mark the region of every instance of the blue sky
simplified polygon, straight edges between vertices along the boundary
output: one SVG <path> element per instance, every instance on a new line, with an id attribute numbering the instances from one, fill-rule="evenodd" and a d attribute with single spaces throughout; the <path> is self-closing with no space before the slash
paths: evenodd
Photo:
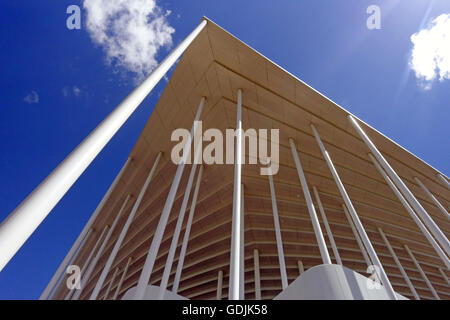
<path id="1" fill-rule="evenodd" d="M 175 31 L 172 35 L 173 44 L 177 44 L 206 16 L 266 56 L 339 104 L 448 176 L 450 172 L 449 150 L 450 80 L 432 81 L 426 89 L 409 66 L 412 44 L 410 37 L 442 14 L 450 14 L 450 1 L 394 0 L 228 1 L 189 0 L 185 1 L 156 1 L 162 12 L 172 11 L 165 19 Z M 94 44 L 86 27 L 86 10 L 82 9 L 82 30 L 66 29 L 66 8 L 73 3 L 81 6 L 82 0 L 2 0 L 0 4 L 0 105 L 2 113 L 0 120 L 0 220 L 4 219 L 133 88 L 137 75 L 117 65 L 107 65 L 103 48 Z M 37 299 L 83 227 L 127 157 L 152 111 L 160 92 L 164 89 L 165 81 L 161 82 L 132 116 L 0 274 L 0 299 Z M 370 30 L 366 27 L 367 7 L 373 3 L 381 7 L 381 30 Z M 158 61 L 168 53 L 168 47 L 162 47 L 155 56 Z"/>

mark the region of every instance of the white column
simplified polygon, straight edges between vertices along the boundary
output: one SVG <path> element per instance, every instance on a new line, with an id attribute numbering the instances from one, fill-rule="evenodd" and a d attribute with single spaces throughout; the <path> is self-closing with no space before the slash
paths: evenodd
<path id="1" fill-rule="evenodd" d="M 378 228 L 378 230 L 389 251 L 398 267 L 404 279 L 411 291 L 413 295 L 416 300 L 420 300 L 420 298 L 409 278 L 407 274 L 397 256 L 386 236 L 381 228 Z"/>
<path id="2" fill-rule="evenodd" d="M 185 149 L 183 152 L 183 156 L 178 166 L 162 212 L 157 227 L 153 236 L 152 242 L 147 255 L 146 260 L 140 275 L 134 298 L 136 300 L 141 300 L 144 298 L 145 294 L 159 249 L 170 214 L 184 169 L 188 157 L 190 157 L 191 151 L 191 141 L 195 134 L 196 124 L 200 117 L 205 104 L 206 98 L 202 97 L 190 132 L 190 136 Z"/>
<path id="3" fill-rule="evenodd" d="M 190 211 L 184 234 L 183 241 L 178 262 L 177 268 L 172 288 L 172 292 L 177 293 L 178 291 L 182 271 L 188 243 L 189 237 L 196 205 L 199 191 L 200 184 L 203 173 L 203 166 L 201 166 L 197 177 L 196 185 L 191 203 Z"/>
<path id="4" fill-rule="evenodd" d="M 222 300 L 222 296 L 223 282 L 223 271 L 219 269 L 218 274 L 217 290 L 216 295 L 216 300 Z"/>
<path id="5" fill-rule="evenodd" d="M 419 185 L 425 192 L 429 197 L 436 205 L 441 211 L 449 220 L 450 216 L 448 212 L 444 207 L 437 199 L 426 187 L 417 177 L 414 177 L 415 180 Z"/>
<path id="6" fill-rule="evenodd" d="M 342 261 L 340 256 L 330 227 L 321 201 L 316 187 L 314 185 L 313 188 L 313 192 L 315 196 L 316 200 L 317 203 L 319 207 L 319 211 L 321 214 L 322 219 L 331 245 L 336 260 L 339 265 L 343 265 Z"/>
<path id="7" fill-rule="evenodd" d="M 351 218 L 345 205 L 343 203 L 342 206 L 343 210 L 351 228 L 356 240 L 362 254 L 367 265 L 367 267 L 370 267 L 372 264 L 368 256 L 365 248 L 355 227 Z"/>
<path id="8" fill-rule="evenodd" d="M 449 190 L 450 188 L 450 184 L 447 179 L 448 178 L 445 178 L 442 174 L 438 173 L 437 176 L 444 184 Z"/>
<path id="9" fill-rule="evenodd" d="M 255 248 L 253 252 L 254 262 L 254 271 L 255 291 L 255 300 L 261 300 L 261 293 L 260 274 L 260 270 L 259 255 L 259 251 L 256 249 Z"/>
<path id="10" fill-rule="evenodd" d="M 162 152 L 159 152 L 156 158 L 153 166 L 143 185 L 130 213 L 114 246 L 103 269 L 101 274 L 91 295 L 89 300 L 95 300 L 97 297 L 102 287 L 108 273 L 122 244 L 123 241 L 130 226 L 138 209 L 146 191 L 151 181 L 155 171 L 162 156 Z"/>
<path id="11" fill-rule="evenodd" d="M 236 139 L 235 155 L 234 178 L 233 204 L 232 221 L 231 247 L 230 254 L 230 265 L 229 288 L 229 300 L 239 300 L 240 270 L 240 246 L 241 238 L 240 240 L 241 208 L 241 184 L 242 140 L 242 90 L 238 88 L 237 95 L 237 119 L 236 130 L 237 134 Z"/>
<path id="12" fill-rule="evenodd" d="M 348 209 L 352 219 L 364 245 L 367 249 L 371 260 L 379 267 L 380 274 L 380 278 L 388 293 L 391 299 L 397 300 L 397 297 L 393 288 L 381 263 L 378 257 L 362 224 L 339 176 L 334 166 L 328 153 L 325 148 L 315 127 L 312 123 L 311 127 L 322 154 L 325 159 L 330 170 L 341 194 Z"/>
<path id="13" fill-rule="evenodd" d="M 419 228 L 432 246 L 435 250 L 438 255 L 442 260 L 446 266 L 450 269 L 450 261 L 445 253 L 441 248 L 425 226 L 397 188 L 381 167 L 376 159 L 369 152 L 369 156 L 376 168 L 383 177 L 389 186 L 400 201 L 403 205 L 406 210 L 410 215 Z"/>
<path id="14" fill-rule="evenodd" d="M 39 299 L 44 300 L 50 298 L 50 293 L 52 289 L 55 285 L 57 281 L 70 264 L 70 260 L 72 261 L 75 259 L 73 257 L 77 249 L 79 252 L 82 246 L 81 241 L 86 238 L 86 234 L 91 227 L 93 223 L 102 209 L 104 205 L 109 198 L 112 192 L 126 169 L 129 165 L 132 160 L 131 158 L 128 158 L 118 174 L 93 213 L 76 240 L 50 281 L 45 289 L 42 293 Z"/>
<path id="15" fill-rule="evenodd" d="M 441 274 L 446 281 L 449 287 L 450 287 L 450 281 L 445 272 L 440 268 L 439 269 L 439 270 Z"/>
<path id="16" fill-rule="evenodd" d="M 289 142 L 291 150 L 297 170 L 298 175 L 302 188 L 305 198 L 316 238 L 322 259 L 324 264 L 332 264 L 327 248 L 316 212 L 312 200 L 306 180 L 294 141 L 292 138 L 289 138 Z"/>
<path id="17" fill-rule="evenodd" d="M 196 160 L 192 165 L 187 184 L 182 204 L 179 213 L 177 222 L 172 239 L 172 240 L 165 266 L 161 282 L 157 299 L 161 301 L 164 297 L 167 287 L 168 282 L 172 268 L 173 261 L 177 246 L 179 237 L 184 219 L 185 214 L 188 203 L 195 174 L 196 168 Z M 201 150 L 199 147 L 197 150 Z"/>
<path id="18" fill-rule="evenodd" d="M 81 249 L 86 241 L 89 237 L 93 230 L 93 228 L 91 227 L 84 237 L 77 250 L 70 260 L 67 265 L 66 270 L 67 272 L 67 268 L 71 265 L 71 263 L 75 261 L 78 255 L 81 251 Z M 64 278 L 64 276 L 62 273 L 61 275 L 56 283 L 56 284 L 53 289 L 47 297 L 48 300 L 51 300 L 53 296 L 57 291 L 62 282 L 63 283 L 65 282 L 61 280 L 65 279 Z M 39 299 L 42 300 L 44 299 Z"/>
<path id="19" fill-rule="evenodd" d="M 207 21 L 203 20 L 156 68 L 143 82 L 96 127 L 78 146 L 58 166 L 0 225 L 0 243 L 5 244 L 0 247 L 0 272 L 17 251 L 29 237 L 95 158 L 151 91 L 206 25 Z"/>
<path id="20" fill-rule="evenodd" d="M 125 265 L 125 269 L 123 269 L 122 276 L 121 276 L 118 284 L 117 285 L 116 291 L 114 293 L 113 300 L 116 300 L 119 295 L 120 290 L 122 287 L 123 282 L 125 279 L 126 274 L 127 276 L 128 269 L 130 266 L 130 264 L 133 259 L 132 257 L 129 257 L 127 261 L 127 264 Z"/>
<path id="21" fill-rule="evenodd" d="M 103 300 L 107 300 L 114 281 L 116 276 L 117 276 L 117 274 L 119 270 L 119 269 L 117 266 L 113 274 L 106 291 L 104 295 Z"/>
<path id="22" fill-rule="evenodd" d="M 86 273 L 82 278 L 81 285 L 81 289 L 77 291 L 74 295 L 73 299 L 76 300 L 79 298 L 85 287 L 101 256 L 120 218 L 127 205 L 128 202 L 131 197 L 130 193 L 127 196 L 114 220 L 104 240 L 91 264 L 89 266 Z"/>
<path id="23" fill-rule="evenodd" d="M 127 261 L 126 265 L 124 269 L 121 277 L 118 284 L 113 297 L 112 300 L 116 300 L 120 291 L 122 285 L 126 275 L 127 275 L 128 269 L 130 264 L 132 260 L 132 257 L 129 257 Z"/>
<path id="24" fill-rule="evenodd" d="M 105 226 L 102 232 L 98 238 L 88 257 L 84 263 L 81 269 L 80 279 L 82 277 L 90 263 L 100 244 L 103 237 L 107 231 L 109 227 L 110 226 L 106 225 Z M 64 299 L 65 300 L 70 300 L 75 292 L 77 290 L 73 289 L 69 290 Z M 81 279 L 80 280 L 80 286 L 81 284 Z"/>
<path id="25" fill-rule="evenodd" d="M 422 276 L 428 287 L 432 293 L 434 297 L 438 300 L 440 300 L 440 298 L 434 288 L 426 275 L 416 259 L 412 252 L 407 245 L 404 245 L 404 247 L 413 261 L 416 267 Z"/>
<path id="26" fill-rule="evenodd" d="M 240 237 L 240 278 L 239 299 L 241 300 L 245 300 L 245 242 L 244 238 L 245 234 L 244 219 L 244 186 L 245 185 L 241 184 L 241 204 Z"/>
<path id="27" fill-rule="evenodd" d="M 415 197 L 392 168 L 386 160 L 352 116 L 349 116 L 350 121 L 353 126 L 367 146 L 396 186 L 417 213 L 441 246 L 448 256 L 450 254 L 450 244 L 447 238 Z"/>
<path id="28" fill-rule="evenodd" d="M 300 260 L 298 260 L 298 263 L 299 275 L 303 274 L 305 272 L 303 262 Z"/>
<path id="29" fill-rule="evenodd" d="M 277 206 L 273 180 L 272 175 L 268 175 L 271 197 L 275 229 L 276 239 L 280 268 L 282 287 L 283 291 L 288 285 L 288 281 L 284 255 L 281 233 Z"/>

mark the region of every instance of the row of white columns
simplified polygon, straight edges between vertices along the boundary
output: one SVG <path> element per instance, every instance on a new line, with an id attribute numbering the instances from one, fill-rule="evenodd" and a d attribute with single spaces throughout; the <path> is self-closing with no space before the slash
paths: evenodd
<path id="1" fill-rule="evenodd" d="M 205 19 L 156 69 L 153 73 L 116 108 L 72 154 L 67 157 L 58 167 L 0 226 L 0 242 L 11 244 L 7 250 L 0 249 L 0 270 L 80 175 L 152 89 L 206 25 Z M 232 229 L 231 242 L 229 299 L 243 299 L 245 295 L 244 240 L 244 194 L 241 179 L 242 137 L 242 89 L 237 90 L 237 125 L 233 201 Z M 374 249 L 363 227 L 348 195 L 314 125 L 310 125 L 322 153 L 344 200 L 343 207 L 353 231 L 368 264 L 376 264 L 380 269 L 380 276 L 392 299 L 396 298 L 391 285 Z M 437 244 L 433 246 L 444 261 L 449 252 L 448 240 L 366 135 L 354 118 L 350 116 L 349 120 L 379 162 L 398 190 L 421 218 L 442 247 L 443 251 Z M 135 299 L 142 299 L 145 294 L 174 200 L 189 152 L 185 152 L 174 178 L 138 282 Z M 92 231 L 91 226 L 123 172 L 132 160 L 128 159 L 121 171 L 100 203 L 96 210 L 44 291 L 41 298 L 46 299 L 57 286 L 63 272 L 73 260 Z M 290 145 L 323 263 L 330 264 L 331 260 L 293 139 L 289 139 Z M 90 297 L 96 300 L 107 276 L 159 161 L 162 153 L 159 153 L 152 169 L 139 195 Z M 193 165 L 180 212 L 165 267 L 159 298 L 163 298 L 165 292 L 195 173 L 195 165 Z M 280 269 L 283 289 L 288 285 L 273 179 L 269 176 L 276 237 L 280 263 Z M 199 173 L 190 214 L 183 241 L 184 251 L 180 257 L 173 287 L 175 293 L 178 289 L 190 228 L 203 167 Z M 322 206 L 317 189 L 312 187 L 337 264 L 343 264 Z M 87 266 L 87 271 L 82 280 L 82 284 L 89 280 L 90 272 L 92 272 L 130 196 L 128 196 L 95 257 Z M 448 216 L 447 211 L 416 176 L 416 181 L 443 213 Z M 206 99 L 202 97 L 195 119 L 199 119 Z M 22 222 L 26 219 L 30 220 L 25 229 Z M 441 175 L 438 177 L 448 185 L 448 181 Z M 74 298 L 78 298 L 82 289 L 76 292 Z M 190 152 L 191 144 L 189 140 L 188 148 Z M 193 137 L 194 126 L 190 131 Z"/>
<path id="2" fill-rule="evenodd" d="M 236 150 L 235 172 L 235 183 L 233 203 L 232 240 L 230 266 L 230 278 L 229 299 L 244 299 L 244 246 L 243 207 L 244 197 L 243 186 L 241 182 L 242 108 L 242 91 L 238 89 Z M 380 276 L 392 299 L 396 298 L 391 285 L 349 198 L 328 153 L 325 148 L 314 125 L 310 125 L 312 129 L 322 153 L 344 199 L 343 209 L 368 266 L 374 264 L 380 268 Z M 140 300 L 144 297 L 146 289 L 172 206 L 175 196 L 189 152 L 186 152 L 178 168 L 167 199 L 140 278 L 135 298 Z M 305 197 L 323 262 L 330 265 L 331 261 L 305 177 L 294 141 L 289 139 L 291 150 Z M 171 269 L 175 252 L 192 186 L 196 168 L 195 163 L 191 169 L 183 201 L 165 267 L 158 298 L 163 299 Z M 101 289 L 119 248 L 135 214 L 161 157 L 161 153 L 159 153 L 152 169 L 143 187 L 104 269 L 89 299 L 96 299 Z M 288 286 L 288 282 L 283 249 L 273 177 L 269 174 L 269 181 L 281 277 L 283 290 Z M 202 168 L 199 173 L 183 244 L 173 288 L 175 293 L 178 289 L 180 276 L 197 196 L 200 183 Z M 316 187 L 312 187 L 337 263 L 342 263 Z M 82 281 L 82 286 L 84 286 L 95 266 L 130 196 L 128 196 L 107 235 L 94 260 L 90 265 Z M 202 98 L 194 121 L 198 121 L 205 103 L 205 98 Z M 82 290 L 78 290 L 73 299 L 77 299 L 80 295 Z M 194 125 L 191 130 L 191 136 L 195 135 Z M 107 289 L 106 299 L 111 288 Z M 110 286 L 115 276 L 114 274 Z"/>

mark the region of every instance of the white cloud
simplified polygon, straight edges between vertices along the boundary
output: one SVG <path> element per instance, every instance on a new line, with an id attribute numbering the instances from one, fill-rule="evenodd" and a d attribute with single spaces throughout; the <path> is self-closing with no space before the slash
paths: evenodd
<path id="1" fill-rule="evenodd" d="M 156 0 L 84 0 L 83 5 L 87 12 L 87 29 L 93 42 L 101 46 L 105 51 L 108 63 L 123 68 L 136 74 L 139 80 L 145 76 L 157 66 L 156 55 L 161 47 L 170 47 L 172 43 L 172 35 L 176 30 L 169 25 L 167 20 L 170 10 L 164 11 L 156 4 Z"/>
<path id="2" fill-rule="evenodd" d="M 28 94 L 28 95 L 24 97 L 23 101 L 29 104 L 35 104 L 39 103 L 39 96 L 37 92 L 33 90 Z"/>
<path id="3" fill-rule="evenodd" d="M 78 87 L 74 86 L 73 89 L 73 94 L 78 97 L 80 95 L 81 91 Z"/>
<path id="4" fill-rule="evenodd" d="M 62 89 L 62 93 L 64 97 L 67 97 L 73 93 L 74 96 L 77 97 L 81 94 L 81 89 L 76 86 L 73 86 L 72 88 L 68 86 L 66 86 Z"/>
<path id="5" fill-rule="evenodd" d="M 418 78 L 421 84 L 424 89 L 430 89 L 434 80 L 439 77 L 440 82 L 450 78 L 450 14 L 442 14 L 431 22 L 429 26 L 412 35 L 411 39 L 413 46 L 410 63 L 411 69 L 415 71 L 416 78 Z"/>

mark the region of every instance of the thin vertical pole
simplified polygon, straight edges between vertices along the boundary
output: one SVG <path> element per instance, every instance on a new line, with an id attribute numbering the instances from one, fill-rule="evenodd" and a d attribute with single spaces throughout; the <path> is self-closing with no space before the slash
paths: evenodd
<path id="1" fill-rule="evenodd" d="M 411 207 L 397 188 L 381 167 L 376 159 L 369 152 L 369 156 L 376 168 L 383 177 L 389 186 L 400 201 L 403 205 L 406 210 L 410 215 L 419 228 L 432 246 L 435 250 L 438 255 L 442 260 L 446 266 L 450 269 L 450 260 L 430 233 L 423 223 L 419 218 L 416 213 Z"/>
<path id="2" fill-rule="evenodd" d="M 93 223 L 96 219 L 101 210 L 103 209 L 104 205 L 109 198 L 112 192 L 126 169 L 129 165 L 132 159 L 128 157 L 125 163 L 105 194 L 95 210 L 81 232 L 71 248 L 50 281 L 45 289 L 41 295 L 39 299 L 44 300 L 50 298 L 50 294 L 52 289 L 60 278 L 63 273 L 67 268 L 70 263 L 70 259 L 72 262 L 74 259 L 73 257 L 78 247 L 78 253 L 82 246 L 81 242 L 86 238 L 85 236 L 87 232 L 91 227 Z"/>
<path id="3" fill-rule="evenodd" d="M 392 168 L 363 130 L 352 116 L 349 116 L 349 120 L 367 146 L 396 186 L 417 213 L 441 246 L 448 256 L 450 254 L 450 243 L 447 238 L 419 202 L 397 174 Z"/>
<path id="4" fill-rule="evenodd" d="M 181 273 L 183 268 L 184 260 L 186 254 L 189 237 L 192 224 L 198 196 L 201 180 L 203 173 L 203 166 L 201 166 L 197 177 L 196 185 L 191 203 L 190 211 L 184 234 L 183 241 L 178 261 L 177 268 L 172 288 L 172 292 L 177 293 L 178 291 L 180 281 L 181 277 Z"/>
<path id="5" fill-rule="evenodd" d="M 296 147 L 292 138 L 289 138 L 290 145 L 292 154 L 296 165 L 298 175 L 302 188 L 305 198 L 316 238 L 322 259 L 324 264 L 332 264 L 326 244 L 315 209 L 309 190 Z"/>
<path id="6" fill-rule="evenodd" d="M 0 272 L 4 267 L 59 201 L 76 181 L 116 133 L 134 112 L 151 91 L 169 70 L 207 24 L 207 20 L 203 20 L 158 66 L 157 66 L 149 76 L 122 101 L 116 109 L 109 114 L 53 171 L 0 225 L 0 243 L 5 244 L 0 247 Z"/>
<path id="7" fill-rule="evenodd" d="M 362 254 L 367 265 L 367 267 L 370 267 L 372 264 L 368 256 L 365 248 L 355 227 L 351 218 L 345 205 L 343 203 L 342 206 L 343 210 L 351 228 L 356 240 Z"/>
<path id="8" fill-rule="evenodd" d="M 103 300 L 107 300 L 114 281 L 116 276 L 117 276 L 119 269 L 117 266 L 113 274 L 109 284 L 105 293 Z"/>
<path id="9" fill-rule="evenodd" d="M 198 107 L 194 122 L 191 128 L 189 139 L 186 145 L 181 161 L 178 165 L 174 178 L 156 229 L 142 270 L 138 282 L 134 299 L 137 300 L 141 300 L 144 298 L 145 294 L 159 249 L 170 214 L 184 169 L 188 157 L 190 157 L 191 149 L 191 141 L 194 136 L 196 127 L 196 123 L 199 119 L 203 110 L 205 104 L 206 98 L 202 97 Z"/>
<path id="10" fill-rule="evenodd" d="M 239 296 L 240 300 L 245 300 L 245 242 L 244 238 L 245 234 L 244 219 L 244 186 L 242 183 L 241 188 L 241 214 L 240 235 L 240 285 Z"/>
<path id="11" fill-rule="evenodd" d="M 298 266 L 299 272 L 299 276 L 305 272 L 303 262 L 300 260 L 298 260 Z"/>
<path id="12" fill-rule="evenodd" d="M 229 294 L 229 300 L 239 300 L 240 274 L 240 246 L 241 238 L 240 240 L 241 208 L 241 167 L 242 157 L 241 159 L 242 151 L 242 90 L 238 88 L 237 95 L 237 119 L 236 130 L 237 134 L 236 139 L 234 174 L 233 208 L 232 217 L 232 226 L 230 258 Z"/>
<path id="13" fill-rule="evenodd" d="M 316 187 L 314 185 L 313 188 L 313 192 L 315 196 L 316 200 L 317 203 L 319 207 L 319 211 L 321 214 L 322 219 L 325 226 L 330 243 L 336 260 L 339 265 L 343 265 L 342 261 L 340 256 L 330 227 L 327 218 L 321 201 Z"/>
<path id="14" fill-rule="evenodd" d="M 114 246 L 103 269 L 101 274 L 91 295 L 89 300 L 95 300 L 97 297 L 100 291 L 118 252 L 129 228 L 140 205 L 142 200 L 155 172 L 159 162 L 162 156 L 162 152 L 159 152 L 156 158 L 152 168 L 149 173 L 143 185 L 130 213 Z"/>
<path id="15" fill-rule="evenodd" d="M 391 299 L 397 300 L 397 297 L 393 288 L 381 263 L 376 253 L 364 228 L 353 205 L 341 180 L 334 166 L 328 153 L 325 148 L 317 131 L 314 125 L 311 123 L 311 127 L 322 154 L 325 159 L 330 170 L 341 194 L 348 210 L 364 245 L 367 249 L 371 260 L 377 265 L 381 274 L 379 275 L 381 280 L 387 291 Z M 378 275 L 378 270 L 376 270 L 376 271 Z"/>
<path id="16" fill-rule="evenodd" d="M 437 176 L 445 185 L 449 190 L 450 188 L 450 184 L 449 182 L 442 174 L 438 173 Z"/>
<path id="17" fill-rule="evenodd" d="M 105 225 L 102 232 L 98 238 L 88 257 L 84 263 L 81 269 L 81 271 L 80 278 L 84 274 L 99 246 L 103 238 L 109 227 L 108 225 Z M 70 300 L 76 291 L 74 288 L 67 293 L 64 300 Z M 81 284 L 81 278 L 80 280 L 80 286 Z"/>
<path id="18" fill-rule="evenodd" d="M 418 294 L 410 280 L 407 274 L 397 256 L 386 236 L 382 229 L 378 227 L 378 230 L 389 251 L 398 267 L 404 279 L 411 291 L 413 295 L 416 300 L 420 300 L 420 298 Z"/>
<path id="19" fill-rule="evenodd" d="M 261 300 L 261 294 L 260 271 L 259 252 L 257 249 L 254 249 L 253 253 L 254 261 L 254 267 L 255 295 L 255 300 Z"/>
<path id="20" fill-rule="evenodd" d="M 425 192 L 429 197 L 436 205 L 441 211 L 449 220 L 450 216 L 448 212 L 444 207 L 437 199 L 426 187 L 417 177 L 414 177 L 415 180 L 419 185 Z"/>
<path id="21" fill-rule="evenodd" d="M 73 261 L 75 261 L 78 255 L 81 251 L 81 249 L 93 230 L 92 226 L 86 234 L 78 249 L 70 260 L 67 266 L 66 270 L 67 272 L 67 269 Z M 63 281 L 62 281 L 64 277 L 65 276 L 61 275 L 53 289 L 50 293 L 47 298 L 49 300 L 51 300 L 53 296 L 57 291 L 59 287 Z"/>
<path id="22" fill-rule="evenodd" d="M 218 274 L 217 290 L 216 295 L 216 300 L 222 300 L 222 296 L 223 282 L 223 271 L 219 269 Z"/>
<path id="23" fill-rule="evenodd" d="M 415 257 L 413 253 L 406 244 L 404 247 L 413 261 L 416 267 L 422 276 L 422 277 L 435 298 L 438 300 L 440 300 L 440 298 L 434 288 L 426 275 L 418 262 Z"/>
<path id="24" fill-rule="evenodd" d="M 280 268 L 282 287 L 283 291 L 288 285 L 288 281 L 284 255 L 281 233 L 277 206 L 273 180 L 272 175 L 268 175 L 271 197 L 275 229 L 276 239 Z"/>
<path id="25" fill-rule="evenodd" d="M 77 291 L 74 295 L 73 299 L 76 300 L 79 298 L 86 285 L 104 250 L 119 220 L 122 215 L 123 211 L 124 211 L 131 196 L 132 195 L 128 194 L 113 222 L 104 240 L 91 264 L 89 266 L 85 275 L 82 279 L 81 284 L 81 289 Z"/>
<path id="26" fill-rule="evenodd" d="M 126 265 L 124 269 L 121 277 L 116 289 L 113 297 L 112 300 L 116 300 L 120 291 L 122 285 L 126 275 L 127 275 L 128 269 L 130 264 L 132 260 L 132 257 L 129 257 L 127 261 Z"/>
<path id="27" fill-rule="evenodd" d="M 441 274 L 446 281 L 449 287 L 450 287 L 450 281 L 445 272 L 440 268 L 439 269 L 439 270 Z"/>
<path id="28" fill-rule="evenodd" d="M 179 237 L 184 219 L 185 214 L 188 203 L 195 174 L 196 170 L 196 160 L 192 165 L 184 195 L 177 222 L 174 233 L 172 237 L 171 245 L 169 251 L 164 270 L 161 282 L 157 299 L 161 301 L 164 297 L 167 287 L 168 282 L 172 268 L 173 261 L 178 243 Z M 199 147 L 197 150 L 201 150 Z M 197 159 L 197 155 L 195 158 Z"/>

